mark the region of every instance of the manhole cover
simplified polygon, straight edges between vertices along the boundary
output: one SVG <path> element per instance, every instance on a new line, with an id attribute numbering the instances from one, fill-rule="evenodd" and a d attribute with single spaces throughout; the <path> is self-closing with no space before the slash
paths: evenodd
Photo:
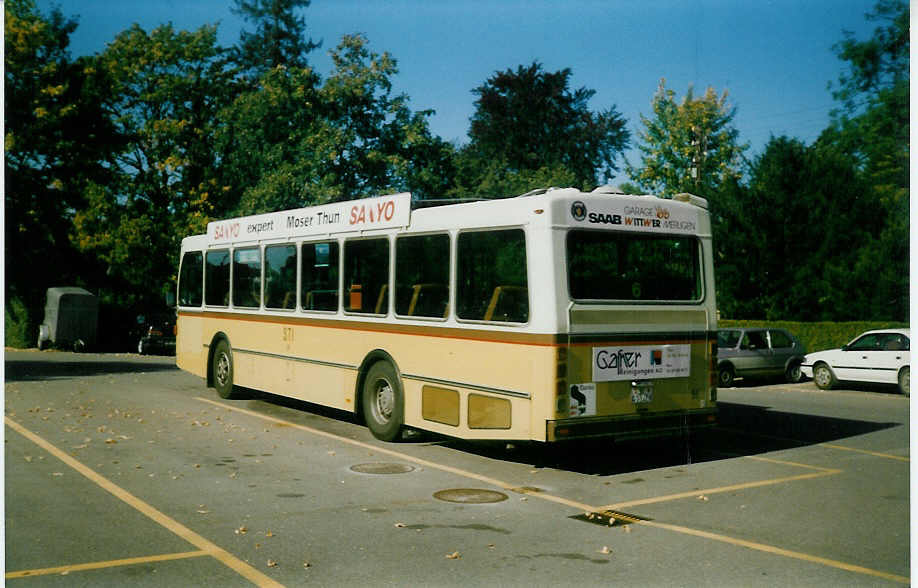
<path id="1" fill-rule="evenodd" d="M 449 489 L 436 492 L 433 496 L 440 500 L 457 503 L 478 504 L 499 502 L 508 499 L 507 495 L 496 491 L 481 489 Z"/>
<path id="2" fill-rule="evenodd" d="M 393 463 L 366 463 L 351 466 L 351 470 L 355 472 L 369 474 L 398 474 L 411 472 L 415 469 L 412 465 Z"/>

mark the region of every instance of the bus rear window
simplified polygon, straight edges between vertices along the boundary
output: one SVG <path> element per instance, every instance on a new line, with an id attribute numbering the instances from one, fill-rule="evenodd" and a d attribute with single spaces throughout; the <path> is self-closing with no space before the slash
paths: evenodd
<path id="1" fill-rule="evenodd" d="M 699 247 L 695 237 L 663 235 L 646 235 L 616 232 L 573 230 L 567 235 L 567 258 L 570 298 L 582 300 L 675 301 L 699 301 L 702 296 Z"/>

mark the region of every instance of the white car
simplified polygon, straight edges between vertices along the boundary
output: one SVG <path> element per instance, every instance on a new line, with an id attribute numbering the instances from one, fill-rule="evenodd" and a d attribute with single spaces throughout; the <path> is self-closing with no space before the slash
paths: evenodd
<path id="1" fill-rule="evenodd" d="M 865 332 L 840 349 L 827 350 L 807 354 L 801 366 L 802 375 L 813 379 L 818 387 L 825 390 L 832 388 L 838 381 L 867 382 L 897 384 L 901 394 L 909 396 L 910 364 L 910 338 L 909 329 L 885 329 Z"/>

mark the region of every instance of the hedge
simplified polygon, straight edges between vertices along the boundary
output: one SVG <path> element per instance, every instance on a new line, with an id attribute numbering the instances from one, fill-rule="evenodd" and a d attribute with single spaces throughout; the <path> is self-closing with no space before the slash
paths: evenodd
<path id="1" fill-rule="evenodd" d="M 743 327 L 758 327 L 781 328 L 791 332 L 802 342 L 808 352 L 821 351 L 819 350 L 838 348 L 848 343 L 861 333 L 868 330 L 892 328 L 908 328 L 910 324 L 899 322 L 872 322 L 868 321 L 850 322 L 806 322 L 751 320 L 737 320 L 719 319 L 718 328 Z"/>

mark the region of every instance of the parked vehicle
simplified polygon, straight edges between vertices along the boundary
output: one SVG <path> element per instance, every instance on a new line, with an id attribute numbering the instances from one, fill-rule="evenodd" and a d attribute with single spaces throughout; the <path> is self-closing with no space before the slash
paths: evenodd
<path id="1" fill-rule="evenodd" d="M 902 394 L 909 396 L 910 364 L 910 329 L 867 330 L 842 348 L 816 352 L 807 354 L 801 367 L 803 375 L 812 377 L 818 387 L 825 390 L 830 389 L 840 381 L 883 383 L 897 385 Z"/>
<path id="2" fill-rule="evenodd" d="M 718 330 L 718 387 L 731 387 L 736 377 L 763 377 L 784 375 L 789 382 L 797 382 L 801 380 L 800 366 L 806 352 L 804 346 L 789 332 L 783 329 L 767 328 L 728 328 Z"/>
<path id="3" fill-rule="evenodd" d="M 163 311 L 148 316 L 140 314 L 137 318 L 138 328 L 136 350 L 138 354 L 160 354 L 167 355 L 175 353 L 175 311 Z"/>
<path id="4" fill-rule="evenodd" d="M 38 342 L 39 349 L 44 349 L 52 345 L 61 348 L 69 347 L 77 351 L 82 351 L 96 343 L 98 315 L 98 298 L 83 288 L 73 287 L 53 287 L 47 289 L 44 319 L 39 327 Z"/>

